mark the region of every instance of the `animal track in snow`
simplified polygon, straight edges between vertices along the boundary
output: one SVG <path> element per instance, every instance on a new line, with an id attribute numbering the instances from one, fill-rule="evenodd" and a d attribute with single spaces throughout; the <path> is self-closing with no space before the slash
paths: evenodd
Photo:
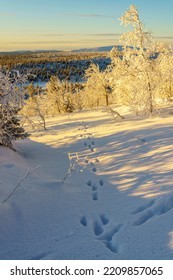
<path id="1" fill-rule="evenodd" d="M 159 199 L 151 200 L 149 203 L 137 208 L 132 214 L 136 214 L 141 213 L 143 214 L 135 221 L 133 225 L 135 226 L 139 226 L 143 224 L 155 216 L 160 216 L 167 213 L 169 211 L 173 209 L 173 196 L 168 196 L 170 197 L 157 198 Z"/>
<path id="2" fill-rule="evenodd" d="M 99 218 L 98 220 L 94 220 L 93 223 L 93 231 L 95 235 L 95 236 L 99 236 L 104 232 L 103 227 L 104 226 L 108 224 L 109 222 L 109 220 L 105 214 L 101 214 L 100 213 Z M 86 216 L 82 216 L 80 220 L 81 225 L 86 226 L 88 225 Z"/>
<path id="3" fill-rule="evenodd" d="M 122 226 L 122 224 L 118 224 L 117 226 L 112 229 L 108 231 L 103 233 L 99 238 L 99 240 L 101 240 L 111 252 L 116 253 L 118 253 L 118 249 L 119 249 L 117 245 L 114 241 L 113 239 L 114 235 L 118 233 Z"/>
<path id="4" fill-rule="evenodd" d="M 101 179 L 96 183 L 91 180 L 88 180 L 86 183 L 87 186 L 90 187 L 90 188 L 92 192 L 92 199 L 96 201 L 97 199 L 98 201 L 98 193 L 97 191 L 104 185 L 104 181 Z"/>
<path id="5" fill-rule="evenodd" d="M 113 236 L 118 232 L 119 232 L 119 231 L 122 226 L 122 224 L 120 224 L 110 230 L 104 233 L 100 238 L 100 240 L 104 240 L 108 242 L 108 241 L 112 241 Z"/>
<path id="6" fill-rule="evenodd" d="M 86 216 L 82 216 L 80 220 L 80 222 L 83 226 L 87 226 L 87 221 Z"/>
<path id="7" fill-rule="evenodd" d="M 104 182 L 101 178 L 99 181 L 99 185 L 102 186 L 104 185 Z"/>
<path id="8" fill-rule="evenodd" d="M 98 193 L 96 192 L 94 192 L 92 196 L 93 200 L 96 201 L 98 200 Z"/>
<path id="9" fill-rule="evenodd" d="M 95 236 L 100 236 L 103 232 L 102 224 L 100 222 L 96 221 L 94 221 L 93 224 L 93 228 Z"/>
<path id="10" fill-rule="evenodd" d="M 94 173 L 97 172 L 97 168 L 95 167 L 93 167 L 92 170 Z"/>
<path id="11" fill-rule="evenodd" d="M 89 144 L 88 147 L 88 149 L 92 152 L 94 152 L 95 149 Z"/>
<path id="12" fill-rule="evenodd" d="M 92 152 L 96 151 L 95 150 L 93 146 L 91 145 L 93 144 L 89 144 L 86 142 L 84 142 L 84 146 L 85 146 Z"/>
<path id="13" fill-rule="evenodd" d="M 90 180 L 89 181 L 88 180 L 86 184 L 88 185 L 86 186 L 92 186 L 92 181 Z"/>
<path id="14" fill-rule="evenodd" d="M 93 221 L 93 232 L 97 240 L 101 241 L 110 251 L 114 253 L 118 253 L 118 246 L 115 241 L 114 238 L 114 237 L 120 230 L 122 226 L 122 224 L 119 224 L 111 229 L 107 230 L 104 227 L 108 225 L 110 221 L 109 220 L 105 214 L 100 214 L 99 217 L 99 219 Z M 83 216 L 80 221 L 81 224 L 86 227 L 87 225 L 86 217 L 84 216 Z"/>
<path id="15" fill-rule="evenodd" d="M 92 187 L 92 191 L 96 191 L 98 189 L 96 185 L 94 184 Z"/>
<path id="16" fill-rule="evenodd" d="M 103 225 L 105 225 L 109 223 L 109 220 L 105 214 L 100 214 L 100 218 Z"/>
<path id="17" fill-rule="evenodd" d="M 95 143 L 92 139 L 91 136 L 87 136 L 87 140 L 84 142 L 84 146 L 88 147 L 88 149 L 92 152 L 96 151 L 95 150 L 93 146 L 95 145 Z"/>

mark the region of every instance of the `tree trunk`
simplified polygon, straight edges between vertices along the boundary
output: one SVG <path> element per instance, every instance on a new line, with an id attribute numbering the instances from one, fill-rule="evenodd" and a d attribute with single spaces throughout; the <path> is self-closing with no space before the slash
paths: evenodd
<path id="1" fill-rule="evenodd" d="M 148 82 L 148 86 L 149 96 L 149 112 L 152 113 L 153 113 L 153 97 L 152 93 L 151 84 L 152 83 Z"/>

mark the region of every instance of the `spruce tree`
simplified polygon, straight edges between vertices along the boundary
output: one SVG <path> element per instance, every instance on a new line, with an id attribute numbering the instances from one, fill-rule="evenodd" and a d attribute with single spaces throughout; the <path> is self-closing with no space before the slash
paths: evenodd
<path id="1" fill-rule="evenodd" d="M 13 141 L 17 140 L 18 139 L 23 139 L 28 138 L 29 134 L 25 132 L 24 128 L 22 127 L 20 123 L 20 119 L 18 116 L 18 114 L 22 106 L 24 93 L 23 95 L 23 91 L 22 84 L 24 82 L 24 78 L 23 77 L 19 78 L 11 79 L 10 75 L 0 72 L 0 145 L 2 145 L 10 148 L 14 150 Z"/>

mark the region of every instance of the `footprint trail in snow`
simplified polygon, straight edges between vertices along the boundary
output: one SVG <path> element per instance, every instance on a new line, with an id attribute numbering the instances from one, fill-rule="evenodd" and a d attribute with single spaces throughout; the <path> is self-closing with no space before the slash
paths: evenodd
<path id="1" fill-rule="evenodd" d="M 94 236 L 97 240 L 102 242 L 111 252 L 117 254 L 119 250 L 119 246 L 115 239 L 116 234 L 118 233 L 123 225 L 121 224 L 119 224 L 111 228 L 109 226 L 109 222 L 110 224 L 109 218 L 104 214 L 100 214 L 98 219 L 92 221 L 92 231 L 94 235 Z M 87 220 L 86 216 L 82 216 L 80 220 L 80 224 L 85 227 L 86 227 L 90 224 L 87 221 Z"/>

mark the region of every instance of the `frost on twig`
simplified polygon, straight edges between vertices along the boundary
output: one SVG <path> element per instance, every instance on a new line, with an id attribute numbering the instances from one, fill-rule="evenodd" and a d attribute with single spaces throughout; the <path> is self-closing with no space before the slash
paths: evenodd
<path id="1" fill-rule="evenodd" d="M 109 107 L 106 107 L 104 110 L 110 117 L 114 119 L 114 121 L 117 121 L 117 119 L 126 119 L 121 115 L 120 115 L 118 111 L 116 111 Z"/>
<path id="2" fill-rule="evenodd" d="M 68 178 L 67 177 L 72 175 L 72 172 L 76 171 L 79 172 L 83 172 L 83 171 L 86 167 L 88 163 L 89 165 L 89 161 L 87 157 L 85 157 L 85 160 L 82 156 L 81 158 L 77 152 L 75 153 L 68 153 L 69 162 L 69 166 L 68 170 L 62 180 L 62 182 L 66 182 L 64 181 Z M 83 167 L 78 169 L 76 165 L 81 163 L 85 165 Z"/>
<path id="3" fill-rule="evenodd" d="M 67 172 L 63 178 L 62 180 L 64 183 L 68 176 L 71 176 L 72 172 L 75 171 L 75 167 L 79 159 L 78 154 L 79 153 L 73 153 L 75 154 L 71 153 L 68 153 L 69 163 L 70 164 Z"/>
<path id="4" fill-rule="evenodd" d="M 1 202 L 4 203 L 8 201 L 11 197 L 17 190 L 21 183 L 33 172 L 37 169 L 41 167 L 39 166 L 34 167 L 36 168 L 31 169 L 29 168 L 26 173 L 20 180 L 16 185 L 13 190 L 13 191 L 7 196 L 8 197 Z"/>

